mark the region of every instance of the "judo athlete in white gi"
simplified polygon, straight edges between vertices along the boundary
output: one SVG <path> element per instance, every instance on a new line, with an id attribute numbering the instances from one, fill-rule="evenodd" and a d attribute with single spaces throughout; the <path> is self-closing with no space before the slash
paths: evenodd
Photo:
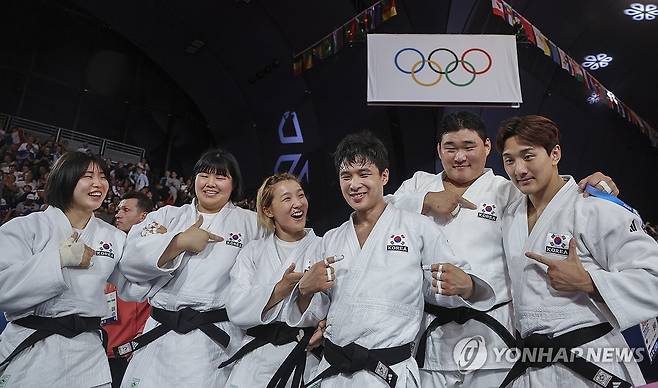
<path id="1" fill-rule="evenodd" d="M 420 171 L 403 183 L 393 196 L 386 196 L 387 201 L 399 208 L 428 215 L 441 226 L 457 257 L 467 258 L 470 265 L 480 273 L 495 290 L 495 307 L 487 313 L 464 309 L 450 310 L 427 305 L 417 349 L 416 359 L 419 365 L 422 385 L 429 387 L 492 387 L 499 386 L 514 363 L 502 358 L 497 359 L 494 350 L 514 346 L 511 297 L 502 241 L 502 214 L 507 205 L 522 195 L 507 179 L 496 175 L 484 165 L 491 150 L 491 141 L 487 136 L 484 122 L 476 115 L 469 112 L 457 112 L 446 115 L 439 128 L 437 149 L 444 171 L 436 175 Z M 582 181 L 595 184 L 602 180 L 613 182 L 601 173 L 596 173 Z M 473 342 L 467 339 L 476 339 L 481 354 L 469 353 Z M 485 356 L 484 362 L 475 362 L 475 358 Z"/>
<path id="2" fill-rule="evenodd" d="M 0 387 L 83 387 L 110 386 L 111 376 L 101 336 L 100 319 L 108 314 L 108 305 L 104 292 L 106 282 L 114 283 L 123 298 L 139 298 L 140 294 L 128 294 L 137 288 L 126 281 L 115 267 L 122 254 L 125 238 L 125 233 L 94 217 L 93 211 L 101 206 L 109 188 L 107 167 L 100 158 L 80 152 L 70 152 L 56 161 L 46 183 L 45 194 L 49 206 L 45 211 L 14 219 L 0 227 L 0 310 L 5 311 L 9 323 L 0 338 Z"/>
<path id="3" fill-rule="evenodd" d="M 316 327 L 296 328 L 288 326 L 282 313 L 283 304 L 303 275 L 303 271 L 316 256 L 321 239 L 315 235 L 312 229 L 305 228 L 308 205 L 306 196 L 296 177 L 287 173 L 282 173 L 266 178 L 257 194 L 258 225 L 269 232 L 264 239 L 251 241 L 241 251 L 231 272 L 229 295 L 226 306 L 231 322 L 247 330 L 241 349 L 223 365 L 235 362 L 226 387 L 234 388 L 283 387 L 300 387 L 303 378 L 306 382 L 319 362 L 319 358 L 306 350 Z M 315 342 L 319 343 L 322 334 L 319 329 Z"/>
<path id="4" fill-rule="evenodd" d="M 193 203 L 179 207 L 167 206 L 149 214 L 143 222 L 133 227 L 127 238 L 125 254 L 120 266 L 129 280 L 154 282 L 154 288 L 148 298 L 152 308 L 151 318 L 147 321 L 143 335 L 117 349 L 120 354 L 135 351 L 123 379 L 122 387 L 224 387 L 230 373 L 231 367 L 218 369 L 218 365 L 235 352 L 242 343 L 242 330 L 229 322 L 225 308 L 228 295 L 229 273 L 241 248 L 258 235 L 255 213 L 235 206 L 232 202 L 239 197 L 242 180 L 237 162 L 231 154 L 222 150 L 213 150 L 204 154 L 195 165 L 195 199 Z"/>
<path id="5" fill-rule="evenodd" d="M 493 306 L 493 289 L 470 271 L 467 263 L 455 257 L 439 227 L 426 217 L 386 205 L 382 190 L 388 179 L 388 162 L 387 151 L 379 139 L 367 132 L 347 136 L 338 146 L 334 157 L 342 193 L 349 206 L 355 210 L 349 220 L 323 237 L 320 260 L 305 273 L 291 298 L 297 304 L 290 304 L 289 323 L 299 326 L 312 325 L 326 316 L 324 356 L 309 386 L 336 387 L 420 387 L 417 365 L 412 355 L 412 344 L 418 332 L 422 316 L 424 298 L 436 304 L 452 307 L 470 306 L 485 310 Z M 331 265 L 336 257 L 344 259 Z"/>
<path id="6" fill-rule="evenodd" d="M 518 343 L 523 353 L 504 382 L 513 387 L 567 386 L 572 387 L 626 387 L 645 383 L 634 359 L 596 355 L 597 350 L 628 348 L 620 331 L 658 315 L 658 244 L 643 231 L 640 217 L 619 200 L 592 189 L 594 195 L 584 199 L 578 192 L 578 188 L 572 177 L 558 175 L 558 163 L 561 157 L 558 128 L 554 122 L 541 116 L 525 116 L 510 119 L 502 124 L 497 136 L 497 148 L 501 152 L 505 169 L 513 183 L 525 195 L 507 208 L 503 216 L 503 240 L 510 278 L 515 315 L 515 324 L 523 340 Z"/>

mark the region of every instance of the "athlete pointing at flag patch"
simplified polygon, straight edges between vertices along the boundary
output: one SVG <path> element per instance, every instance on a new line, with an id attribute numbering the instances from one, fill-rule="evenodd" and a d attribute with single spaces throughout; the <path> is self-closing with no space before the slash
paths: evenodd
<path id="1" fill-rule="evenodd" d="M 493 305 L 493 291 L 489 285 L 471 272 L 468 263 L 455 257 L 439 227 L 426 217 L 386 205 L 382 189 L 389 179 L 387 151 L 381 141 L 368 132 L 348 135 L 338 145 L 334 158 L 343 197 L 354 212 L 346 223 L 324 234 L 317 265 L 300 280 L 299 288 L 293 291 L 289 314 L 289 323 L 294 326 L 311 326 L 326 317 L 324 356 L 309 386 L 336 387 L 420 387 L 417 367 L 412 356 L 412 343 L 419 329 L 424 299 L 450 307 L 469 306 L 487 309 Z M 316 277 L 315 287 L 304 288 L 306 275 Z M 324 283 L 327 291 L 311 293 Z M 321 259 L 332 256 L 343 260 Z M 437 294 L 437 290 L 453 296 Z"/>
<path id="2" fill-rule="evenodd" d="M 518 348 L 527 353 L 544 354 L 546 359 L 519 359 L 500 386 L 527 387 L 535 386 L 604 387 L 628 387 L 645 383 L 635 360 L 570 358 L 550 358 L 562 349 L 571 354 L 571 348 L 628 348 L 620 331 L 656 316 L 658 307 L 658 244 L 640 229 L 632 229 L 630 225 L 643 225 L 640 216 L 617 198 L 588 187 L 591 196 L 586 198 L 579 194 L 578 186 L 572 177 L 558 174 L 558 164 L 561 158 L 558 127 L 552 120 L 540 116 L 525 116 L 510 119 L 501 124 L 497 138 L 497 148 L 502 153 L 504 167 L 513 183 L 524 195 L 508 207 L 503 216 L 503 238 L 515 312 L 515 325 L 519 333 Z"/>
<path id="3" fill-rule="evenodd" d="M 494 174 L 485 164 L 491 149 L 491 141 L 487 136 L 484 122 L 476 115 L 469 112 L 455 112 L 444 117 L 437 132 L 438 143 L 436 148 L 444 170 L 437 175 L 421 171 L 403 183 L 393 196 L 386 197 L 393 206 L 428 215 L 441 226 L 457 256 L 467 258 L 472 267 L 480 273 L 494 289 L 497 301 L 491 311 L 483 312 L 463 309 L 447 309 L 427 304 L 416 353 L 422 384 L 431 387 L 496 386 L 502 382 L 513 363 L 495 356 L 493 349 L 504 349 L 514 345 L 511 298 L 502 242 L 502 215 L 508 204 L 522 195 L 508 180 Z M 489 353 L 483 364 L 461 363 L 459 357 L 455 357 L 453 351 L 468 353 L 467 343 L 469 338 L 478 338 Z M 600 173 L 595 173 L 581 182 L 610 182 L 609 186 L 616 187 L 611 179 Z"/>

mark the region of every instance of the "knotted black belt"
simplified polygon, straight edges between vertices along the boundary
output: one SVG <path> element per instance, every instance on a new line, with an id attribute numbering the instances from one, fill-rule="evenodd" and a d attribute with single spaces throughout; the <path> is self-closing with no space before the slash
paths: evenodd
<path id="1" fill-rule="evenodd" d="M 310 327 L 298 328 L 289 326 L 282 322 L 275 322 L 268 324 L 254 327 L 247 330 L 246 334 L 255 338 L 237 351 L 233 356 L 219 365 L 220 369 L 240 359 L 249 353 L 269 343 L 278 346 L 290 343 L 297 342 L 297 344 L 289 354 L 281 365 L 277 370 L 268 384 L 267 388 L 281 388 L 285 387 L 290 376 L 294 374 L 292 384 L 292 388 L 298 388 L 303 386 L 303 374 L 305 370 L 306 360 L 306 348 L 316 328 Z"/>
<path id="2" fill-rule="evenodd" d="M 553 364 L 559 362 L 577 374 L 602 387 L 611 388 L 630 388 L 631 384 L 606 370 L 583 358 L 570 352 L 571 349 L 581 346 L 605 335 L 612 330 L 612 326 L 606 322 L 597 325 L 574 330 L 552 338 L 544 334 L 533 334 L 525 338 L 519 338 L 516 345 L 520 357 L 509 372 L 500 387 L 505 387 L 523 374 L 529 367 L 543 368 Z M 545 360 L 526 360 L 525 354 L 540 355 L 553 355 L 553 351 L 558 351 L 563 348 L 569 353 L 570 359 L 551 357 Z M 524 354 L 525 349 L 529 350 Z"/>
<path id="3" fill-rule="evenodd" d="M 200 330 L 210 338 L 224 347 L 228 346 L 230 339 L 229 335 L 225 331 L 214 325 L 214 323 L 228 321 L 228 317 L 226 309 L 221 309 L 204 312 L 200 312 L 188 307 L 177 311 L 170 311 L 153 307 L 150 316 L 161 324 L 151 330 L 137 337 L 131 341 L 113 348 L 113 351 L 116 357 L 124 356 L 144 347 L 172 330 L 180 334 L 185 334 L 197 329 Z"/>
<path id="4" fill-rule="evenodd" d="M 372 372 L 384 381 L 391 387 L 395 387 L 398 376 L 389 366 L 408 360 L 411 356 L 412 343 L 390 348 L 368 349 L 355 343 L 351 343 L 342 347 L 334 344 L 325 338 L 324 358 L 331 365 L 323 371 L 304 387 L 308 387 L 317 381 L 343 373 L 351 374 L 363 370 L 367 370 Z"/>
<path id="5" fill-rule="evenodd" d="M 466 307 L 449 308 L 437 306 L 427 303 L 425 303 L 424 311 L 436 317 L 423 333 L 418 343 L 417 352 L 415 358 L 419 368 L 423 368 L 424 366 L 427 342 L 427 338 L 430 333 L 438 327 L 451 322 L 455 322 L 459 324 L 463 324 L 472 319 L 481 322 L 490 328 L 501 337 L 508 347 L 512 348 L 516 346 L 516 340 L 512 334 L 498 321 L 494 318 L 488 315 L 487 313 L 508 304 L 508 301 L 496 305 L 486 311 L 481 311 Z"/>
<path id="6" fill-rule="evenodd" d="M 53 317 L 29 316 L 13 321 L 14 324 L 36 330 L 21 342 L 4 361 L 0 362 L 0 367 L 8 363 L 23 350 L 48 337 L 57 334 L 68 338 L 72 338 L 85 332 L 98 331 L 104 348 L 107 346 L 107 337 L 101 329 L 100 321 L 102 319 L 98 317 L 82 317 L 76 314 L 55 318 Z"/>

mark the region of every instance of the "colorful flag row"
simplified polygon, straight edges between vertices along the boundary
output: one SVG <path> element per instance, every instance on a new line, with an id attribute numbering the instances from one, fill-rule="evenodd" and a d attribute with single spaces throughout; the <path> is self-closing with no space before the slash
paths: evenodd
<path id="1" fill-rule="evenodd" d="M 384 22 L 397 15 L 396 0 L 379 0 L 358 14 L 347 22 L 312 45 L 293 56 L 293 71 L 294 75 L 299 75 L 303 72 L 310 69 L 316 64 L 337 53 L 345 47 L 350 45 L 356 41 L 364 41 L 367 33 L 373 31 Z"/>
<path id="2" fill-rule="evenodd" d="M 574 77 L 584 85 L 588 93 L 597 95 L 601 101 L 607 101 L 608 107 L 613 110 L 633 124 L 639 127 L 641 132 L 645 135 L 649 137 L 653 146 L 658 148 L 658 131 L 655 129 L 612 93 L 607 89 L 595 78 L 560 48 L 550 40 L 538 29 L 503 0 L 492 0 L 492 10 L 493 14 L 499 16 L 512 26 L 516 27 L 520 27 L 528 42 L 532 43 L 542 50 L 546 56 L 551 57 L 553 61 Z"/>

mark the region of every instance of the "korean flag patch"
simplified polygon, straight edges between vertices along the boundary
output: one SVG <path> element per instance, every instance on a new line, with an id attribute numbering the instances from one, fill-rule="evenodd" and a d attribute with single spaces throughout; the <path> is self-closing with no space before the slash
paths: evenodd
<path id="1" fill-rule="evenodd" d="M 569 243 L 572 237 L 568 234 L 560 233 L 548 233 L 546 239 L 545 252 L 566 256 L 568 256 Z"/>

